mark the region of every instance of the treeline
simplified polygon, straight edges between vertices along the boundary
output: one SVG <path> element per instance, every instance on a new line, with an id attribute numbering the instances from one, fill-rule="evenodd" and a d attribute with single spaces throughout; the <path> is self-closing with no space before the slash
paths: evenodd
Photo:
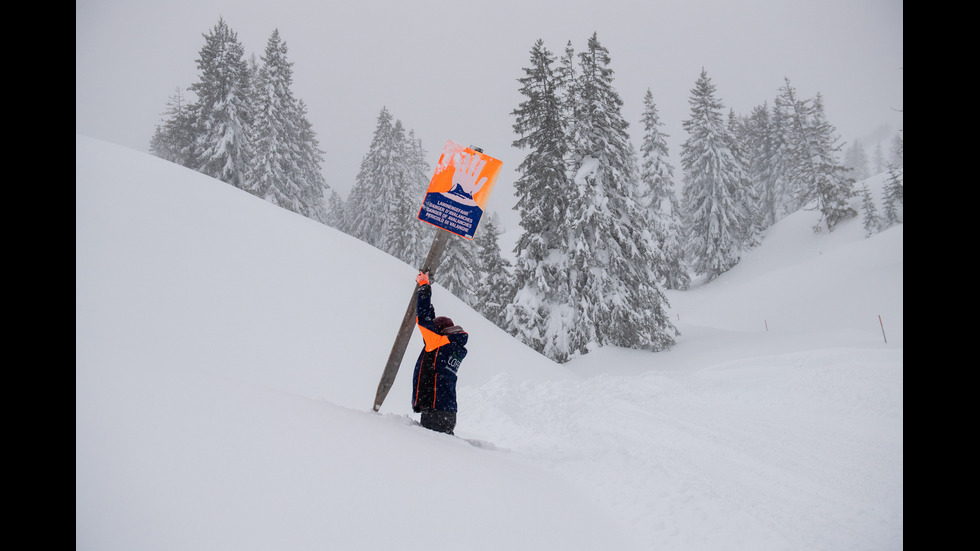
<path id="1" fill-rule="evenodd" d="M 512 294 L 505 307 L 504 328 L 559 363 L 603 345 L 660 350 L 672 345 L 677 332 L 666 315 L 663 288 L 686 289 L 693 281 L 708 282 L 735 266 L 746 251 L 758 245 L 765 230 L 787 214 L 806 208 L 821 214 L 813 231 L 832 231 L 844 220 L 855 216 L 855 180 L 838 158 L 839 138 L 824 114 L 822 97 L 800 98 L 787 78 L 770 106 L 766 101 L 744 116 L 726 109 L 704 68 L 690 93 L 690 116 L 682 123 L 688 138 L 682 143 L 680 195 L 675 194 L 674 170 L 651 91 L 645 93 L 639 152 L 632 145 L 621 110 L 623 103 L 614 85 L 610 54 L 594 33 L 583 51 L 576 53 L 569 41 L 559 57 L 540 40 L 533 45 L 519 90 L 524 99 L 514 111 L 515 146 L 527 150 L 515 184 L 523 234 L 517 242 Z M 865 201 L 865 227 L 874 232 L 898 222 L 903 193 L 900 139 L 897 162 L 889 167 L 884 219 L 874 219 Z"/>
<path id="2" fill-rule="evenodd" d="M 328 189 L 320 167 L 325 158 L 307 115 L 307 105 L 292 94 L 292 64 L 287 59 L 287 47 L 275 29 L 259 61 L 246 58 L 244 48 L 222 18 L 214 27 L 207 35 L 197 61 L 200 79 L 189 87 L 196 99 L 190 102 L 178 88 L 168 102 L 163 121 L 156 128 L 150 142 L 150 152 L 157 156 L 198 171 L 246 191 L 287 209 L 321 222 L 329 221 L 325 194 Z"/>
<path id="3" fill-rule="evenodd" d="M 415 219 L 432 174 L 422 142 L 384 107 L 380 111 L 372 140 L 346 202 L 328 187 L 319 169 L 324 157 L 306 113 L 306 105 L 292 93 L 292 65 L 287 58 L 288 49 L 277 30 L 273 32 L 260 59 L 248 58 L 236 34 L 222 18 L 205 36 L 197 61 L 200 79 L 189 87 L 196 99 L 188 100 L 179 88 L 169 100 L 164 115 L 150 141 L 150 153 L 214 177 L 278 205 L 338 229 L 415 266 L 421 265 L 437 229 Z M 499 252 L 497 221 L 487 215 L 475 242 L 451 239 L 440 266 L 439 283 L 497 323 L 501 323 L 501 283 L 508 280 L 509 265 Z"/>
<path id="4" fill-rule="evenodd" d="M 594 33 L 583 51 L 575 53 L 570 41 L 559 58 L 538 39 L 520 81 L 521 102 L 513 111 L 514 146 L 527 152 L 514 185 L 521 229 L 512 264 L 501 255 L 496 221 L 487 216 L 473 242 L 452 236 L 436 281 L 502 328 L 554 361 L 563 362 L 605 345 L 658 351 L 673 346 L 678 332 L 668 318 L 664 289 L 685 289 L 697 282 L 710 281 L 733 267 L 773 223 L 798 209 L 814 209 L 821 214 L 814 231 L 833 231 L 841 221 L 857 215 L 851 201 L 860 192 L 868 235 L 900 221 L 903 190 L 900 137 L 889 170 L 882 216 L 866 190 L 856 191 L 854 176 L 867 158 L 851 147 L 847 167 L 837 159 L 841 147 L 835 129 L 824 117 L 822 97 L 800 99 L 788 78 L 775 97 L 742 116 L 726 110 L 704 69 L 690 93 L 690 116 L 682 123 L 688 138 L 681 145 L 681 181 L 676 183 L 666 139 L 651 90 L 644 97 L 639 151 L 631 143 L 608 52 Z M 291 67 L 277 31 L 269 40 L 261 63 L 247 62 L 234 34 L 221 20 L 208 36 L 198 63 L 202 79 L 191 87 L 199 99 L 189 104 L 175 95 L 150 145 L 154 154 L 206 173 L 284 207 L 334 227 L 417 267 L 423 261 L 436 229 L 415 219 L 432 172 L 422 142 L 384 107 L 379 114 L 373 137 L 347 201 L 330 192 L 318 171 L 323 158 L 303 104 L 290 93 Z"/>

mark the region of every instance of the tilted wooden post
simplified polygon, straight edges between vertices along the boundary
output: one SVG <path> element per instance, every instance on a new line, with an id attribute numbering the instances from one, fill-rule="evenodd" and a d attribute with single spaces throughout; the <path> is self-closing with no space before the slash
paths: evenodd
<path id="1" fill-rule="evenodd" d="M 409 342 L 415 325 L 417 294 L 419 285 L 416 285 L 395 340 L 378 386 L 373 409 L 378 412 L 393 384 Z M 421 270 L 428 273 L 431 279 L 440 263 L 442 255 L 446 247 L 451 234 L 447 231 L 438 230 Z"/>

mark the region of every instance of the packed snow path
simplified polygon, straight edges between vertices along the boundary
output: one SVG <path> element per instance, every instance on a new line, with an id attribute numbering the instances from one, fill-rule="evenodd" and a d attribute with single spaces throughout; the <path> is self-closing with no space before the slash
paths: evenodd
<path id="1" fill-rule="evenodd" d="M 461 435 L 468 429 L 569 479 L 590 495 L 646 547 L 694 550 L 741 549 L 866 549 L 867 541 L 880 542 L 885 549 L 902 547 L 902 461 L 902 403 L 901 350 L 876 348 L 864 350 L 832 350 L 746 359 L 697 371 L 616 376 L 602 375 L 575 381 L 513 384 L 503 375 L 480 387 L 463 389 L 461 400 L 468 407 L 459 425 Z"/>

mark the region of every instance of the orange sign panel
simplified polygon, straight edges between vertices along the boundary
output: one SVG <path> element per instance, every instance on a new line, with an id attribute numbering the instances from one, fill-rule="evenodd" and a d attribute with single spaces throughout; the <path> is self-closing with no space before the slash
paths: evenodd
<path id="1" fill-rule="evenodd" d="M 485 209 L 487 201 L 503 162 L 479 151 L 447 141 L 419 212 L 418 219 L 471 240 L 473 239 Z"/>

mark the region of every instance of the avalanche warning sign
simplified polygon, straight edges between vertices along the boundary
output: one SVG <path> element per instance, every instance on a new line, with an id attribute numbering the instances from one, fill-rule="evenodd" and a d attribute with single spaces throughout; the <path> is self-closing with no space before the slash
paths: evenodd
<path id="1" fill-rule="evenodd" d="M 472 240 L 479 225 L 491 190 L 502 165 L 502 161 L 488 156 L 477 150 L 462 146 L 451 141 L 447 141 L 418 215 L 418 219 L 468 239 Z"/>

